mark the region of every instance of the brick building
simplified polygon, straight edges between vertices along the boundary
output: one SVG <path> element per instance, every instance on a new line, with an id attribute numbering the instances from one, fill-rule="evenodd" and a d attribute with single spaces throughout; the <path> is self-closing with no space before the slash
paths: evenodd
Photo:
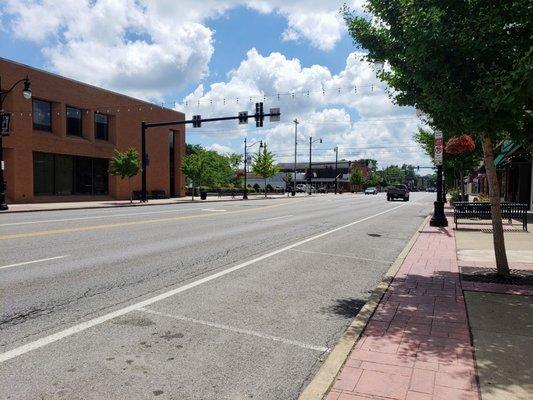
<path id="1" fill-rule="evenodd" d="M 123 151 L 133 146 L 140 153 L 140 121 L 152 122 L 184 119 L 184 114 L 143 101 L 79 82 L 0 58 L 1 90 L 8 90 L 15 81 L 28 76 L 31 83 L 32 97 L 29 101 L 22 96 L 22 87 L 16 87 L 4 101 L 4 111 L 11 113 L 10 135 L 3 138 L 3 143 L 8 203 L 59 201 L 75 201 L 109 199 L 128 199 L 130 195 L 128 181 L 109 175 L 109 162 L 115 149 Z M 149 159 L 147 170 L 147 191 L 163 190 L 167 196 L 185 196 L 185 179 L 180 167 L 185 151 L 185 130 L 183 126 L 150 128 L 147 134 L 147 152 Z M 141 176 L 132 177 L 132 190 L 141 190 Z"/>

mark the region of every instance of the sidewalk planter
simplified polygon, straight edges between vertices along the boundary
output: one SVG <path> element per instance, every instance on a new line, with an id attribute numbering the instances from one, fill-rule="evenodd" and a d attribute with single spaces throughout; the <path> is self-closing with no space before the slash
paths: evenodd
<path id="1" fill-rule="evenodd" d="M 200 193 L 200 196 L 201 200 L 206 200 L 207 198 L 207 191 L 202 190 Z"/>

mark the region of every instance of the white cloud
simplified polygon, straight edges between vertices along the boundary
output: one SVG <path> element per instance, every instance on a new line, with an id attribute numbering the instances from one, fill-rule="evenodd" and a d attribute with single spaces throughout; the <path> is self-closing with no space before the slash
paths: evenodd
<path id="1" fill-rule="evenodd" d="M 313 46 L 323 50 L 331 50 L 340 39 L 345 31 L 344 22 L 338 12 L 344 1 L 302 0 L 272 0 L 268 1 L 232 0 L 70 0 L 4 0 L 0 6 L 2 21 L 8 24 L 11 34 L 43 45 L 43 52 L 56 72 L 69 77 L 143 98 L 158 99 L 187 83 L 197 82 L 209 73 L 208 66 L 214 51 L 213 44 L 214 32 L 206 26 L 206 21 L 224 15 L 228 10 L 243 6 L 265 14 L 276 12 L 287 19 L 287 28 L 280 39 L 287 40 L 307 41 Z M 354 0 L 350 4 L 359 10 L 361 0 Z"/>
<path id="2" fill-rule="evenodd" d="M 234 153 L 234 150 L 230 147 L 225 145 L 217 144 L 219 143 L 214 143 L 208 147 L 209 150 L 213 150 L 222 155 L 228 155 Z"/>
<path id="3" fill-rule="evenodd" d="M 189 130 L 189 134 L 196 133 L 206 140 L 212 139 L 214 134 L 227 145 L 231 142 L 236 152 L 242 139 L 247 133 L 264 139 L 280 161 L 292 161 L 294 146 L 294 119 L 299 118 L 299 159 L 307 160 L 309 137 L 322 138 L 324 143 L 314 145 L 314 160 L 333 160 L 333 147 L 340 146 L 339 157 L 348 159 L 371 158 L 378 159 L 380 165 L 411 163 L 417 165 L 428 165 L 429 161 L 411 138 L 420 123 L 413 109 L 395 106 L 385 91 L 385 86 L 376 78 L 374 69 L 361 59 L 361 53 L 352 53 L 347 57 L 345 69 L 335 75 L 323 66 L 302 67 L 298 59 L 289 59 L 277 52 L 264 57 L 252 48 L 238 67 L 230 73 L 226 82 L 219 82 L 206 87 L 199 85 L 196 90 L 188 95 L 177 108 L 189 114 L 200 114 L 204 117 L 226 115 L 233 115 L 242 110 L 253 111 L 255 101 L 264 101 L 266 111 L 271 107 L 281 107 L 282 119 L 280 123 L 265 123 L 264 128 L 256 130 L 252 119 L 248 125 L 237 125 L 233 122 L 204 125 L 202 129 Z M 296 95 L 282 95 L 278 101 L 276 93 L 292 93 Z"/>

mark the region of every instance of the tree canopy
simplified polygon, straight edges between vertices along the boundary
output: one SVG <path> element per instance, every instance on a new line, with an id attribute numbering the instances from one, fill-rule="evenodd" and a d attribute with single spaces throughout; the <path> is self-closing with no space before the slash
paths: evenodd
<path id="1" fill-rule="evenodd" d="M 527 135 L 527 127 L 531 122 L 531 110 L 533 71 L 531 37 L 533 18 L 533 3 L 528 0 L 512 0 L 499 2 L 479 0 L 420 0 L 416 1 L 396 0 L 367 0 L 366 9 L 372 15 L 372 19 L 363 18 L 346 9 L 344 13 L 350 33 L 360 46 L 368 50 L 367 60 L 373 62 L 387 62 L 389 68 L 384 69 L 378 74 L 393 90 L 391 94 L 399 105 L 413 106 L 424 111 L 431 119 L 431 124 L 442 131 L 454 134 L 476 132 L 488 135 L 494 140 L 509 136 L 518 141 L 533 141 L 532 135 Z"/>
<path id="2" fill-rule="evenodd" d="M 201 148 L 197 148 L 193 153 L 185 157 L 181 167 L 187 177 L 194 186 L 206 186 L 211 187 L 222 186 L 229 183 L 235 176 L 235 172 L 228 157 L 221 155 L 214 151 Z"/>
<path id="3" fill-rule="evenodd" d="M 131 178 L 136 175 L 141 171 L 141 161 L 138 152 L 133 148 L 129 148 L 126 152 L 121 152 L 115 149 L 113 157 L 110 163 L 110 174 L 114 176 L 120 176 L 121 179 L 128 178 L 129 182 L 130 190 L 130 202 L 132 202 Z"/>
<path id="4" fill-rule="evenodd" d="M 256 174 L 264 178 L 265 182 L 265 197 L 266 195 L 266 179 L 276 174 L 280 171 L 278 167 L 275 162 L 275 157 L 273 153 L 268 150 L 266 143 L 265 143 L 262 150 L 260 149 L 253 157 L 252 167 L 252 171 Z"/>

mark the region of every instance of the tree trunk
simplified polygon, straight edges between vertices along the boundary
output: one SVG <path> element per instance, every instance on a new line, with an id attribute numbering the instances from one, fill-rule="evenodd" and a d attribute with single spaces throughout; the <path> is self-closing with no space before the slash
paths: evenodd
<path id="1" fill-rule="evenodd" d="M 265 199 L 267 196 L 267 180 L 268 179 L 264 178 L 265 188 L 264 187 Z"/>
<path id="2" fill-rule="evenodd" d="M 510 273 L 508 263 L 505 246 L 505 240 L 503 228 L 500 201 L 500 192 L 498 179 L 496 169 L 494 162 L 493 145 L 491 138 L 485 134 L 481 134 L 482 144 L 483 149 L 485 166 L 488 179 L 489 191 L 489 195 L 491 207 L 493 234 L 493 239 L 496 262 L 497 273 L 502 276 L 509 276 Z"/>
<path id="3" fill-rule="evenodd" d="M 194 182 L 192 185 L 192 201 L 194 201 L 195 187 Z"/>
<path id="4" fill-rule="evenodd" d="M 130 204 L 132 204 L 133 200 L 132 190 L 131 185 L 131 177 L 128 178 L 129 186 L 130 200 Z"/>

